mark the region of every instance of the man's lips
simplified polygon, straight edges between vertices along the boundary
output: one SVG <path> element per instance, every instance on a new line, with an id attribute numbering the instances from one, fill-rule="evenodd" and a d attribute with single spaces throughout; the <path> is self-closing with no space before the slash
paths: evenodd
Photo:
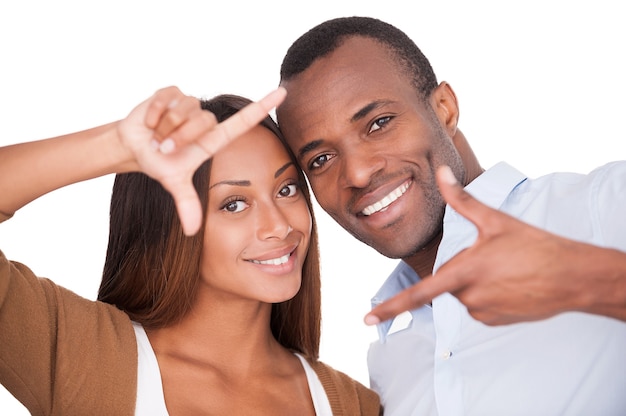
<path id="1" fill-rule="evenodd" d="M 379 200 L 361 210 L 360 214 L 365 216 L 369 216 L 384 209 L 403 195 L 409 188 L 412 183 L 412 180 L 408 180 L 406 181 Z"/>

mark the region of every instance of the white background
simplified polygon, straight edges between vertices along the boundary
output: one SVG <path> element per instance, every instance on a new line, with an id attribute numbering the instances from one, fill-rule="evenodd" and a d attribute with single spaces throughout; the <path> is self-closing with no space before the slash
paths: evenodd
<path id="1" fill-rule="evenodd" d="M 286 48 L 304 31 L 328 18 L 350 15 L 366 15 L 383 19 L 407 31 L 429 58 L 440 80 L 449 81 L 457 94 L 461 109 L 460 125 L 486 169 L 502 159 L 533 177 L 556 170 L 585 172 L 607 161 L 626 158 L 625 134 L 622 127 L 626 89 L 624 53 L 626 26 L 619 2 L 601 0 L 592 2 L 535 0 L 520 2 L 444 0 L 432 1 L 317 1 L 313 2 L 243 1 L 153 1 L 111 0 L 105 2 L 24 0 L 3 2 L 0 8 L 0 145 L 39 139 L 88 128 L 124 117 L 132 108 L 158 88 L 177 84 L 185 93 L 205 98 L 227 91 L 258 99 L 277 85 L 279 67 Z M 0 247 L 9 258 L 26 263 L 39 275 L 46 276 L 88 298 L 95 298 L 106 248 L 108 204 L 113 177 L 105 177 L 48 194 L 18 212 L 9 222 L 0 225 Z M 366 351 L 376 331 L 361 324 L 370 298 L 395 264 L 355 241 L 317 209 L 321 241 L 323 276 L 323 331 L 321 359 L 368 385 Z M 0 389 L 0 415 L 28 414 L 9 394 Z"/>

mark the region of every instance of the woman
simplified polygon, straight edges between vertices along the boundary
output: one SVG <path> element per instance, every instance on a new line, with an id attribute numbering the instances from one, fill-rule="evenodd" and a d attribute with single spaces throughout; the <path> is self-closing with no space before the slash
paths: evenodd
<path id="1" fill-rule="evenodd" d="M 317 361 L 320 330 L 320 289 L 317 241 L 310 200 L 303 177 L 267 112 L 282 100 L 285 91 L 277 91 L 256 104 L 235 96 L 219 96 L 198 106 L 197 100 L 168 87 L 137 107 L 125 120 L 80 133 L 0 149 L 0 210 L 5 218 L 36 197 L 68 184 L 113 172 L 117 173 L 112 197 L 110 237 L 98 302 L 85 300 L 44 279 L 38 279 L 24 265 L 0 259 L 0 381 L 34 414 L 171 414 L 380 414 L 378 396 L 357 382 Z M 198 138 L 189 145 L 175 150 L 170 144 L 181 138 Z"/>

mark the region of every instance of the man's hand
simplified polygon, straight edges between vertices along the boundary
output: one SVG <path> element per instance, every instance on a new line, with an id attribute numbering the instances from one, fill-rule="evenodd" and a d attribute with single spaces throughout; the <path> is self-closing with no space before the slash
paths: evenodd
<path id="1" fill-rule="evenodd" d="M 623 300 L 625 285 L 624 253 L 572 241 L 531 226 L 479 202 L 461 188 L 448 167 L 441 167 L 437 173 L 439 187 L 447 203 L 477 227 L 479 236 L 473 245 L 457 254 L 440 268 L 434 277 L 429 277 L 376 307 L 364 319 L 370 325 L 387 320 L 405 311 L 420 307 L 444 292 L 449 292 L 462 302 L 474 318 L 489 325 L 497 325 L 544 319 L 565 311 L 587 311 L 626 320 L 626 305 Z M 610 270 L 618 272 L 607 275 L 605 265 L 617 265 Z"/>
<path id="2" fill-rule="evenodd" d="M 184 95 L 177 87 L 169 87 L 157 91 L 153 96 L 136 107 L 118 126 L 119 137 L 123 145 L 129 152 L 133 170 L 141 171 L 161 183 L 174 199 L 185 234 L 192 235 L 198 231 L 202 222 L 202 214 L 200 202 L 192 183 L 193 174 L 201 164 L 234 139 L 256 126 L 275 107 L 282 102 L 286 94 L 285 88 L 279 88 L 257 102 L 250 104 L 223 122 L 218 123 L 212 113 L 201 109 L 198 99 Z"/>

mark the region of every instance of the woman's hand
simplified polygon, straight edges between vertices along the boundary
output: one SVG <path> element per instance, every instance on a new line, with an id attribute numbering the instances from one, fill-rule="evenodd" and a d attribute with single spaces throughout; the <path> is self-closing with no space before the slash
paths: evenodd
<path id="1" fill-rule="evenodd" d="M 157 91 L 153 96 L 136 107 L 117 127 L 120 140 L 129 153 L 129 158 L 134 165 L 128 170 L 138 170 L 159 181 L 174 199 L 185 235 L 194 235 L 199 229 L 202 222 L 202 214 L 200 202 L 192 182 L 193 174 L 200 165 L 228 143 L 257 125 L 275 107 L 281 103 L 287 93 L 283 88 L 279 88 L 257 102 L 252 103 L 222 123 L 217 123 L 213 114 L 201 108 L 198 99 L 185 95 L 177 87 L 169 87 Z"/>

